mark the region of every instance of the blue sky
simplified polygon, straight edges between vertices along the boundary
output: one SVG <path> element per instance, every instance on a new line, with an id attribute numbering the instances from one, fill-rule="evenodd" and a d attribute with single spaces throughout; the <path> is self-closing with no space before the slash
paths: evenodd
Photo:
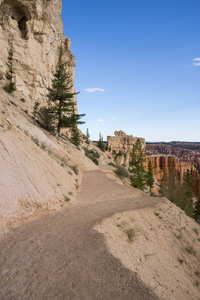
<path id="1" fill-rule="evenodd" d="M 85 133 L 88 127 L 92 139 L 97 140 L 101 131 L 105 141 L 107 135 L 114 135 L 114 130 L 123 130 L 128 134 L 144 138 L 148 141 L 170 141 L 174 140 L 189 141 L 200 141 L 200 124 L 199 120 L 200 102 L 200 0 L 87 0 L 75 0 L 71 1 L 63 0 L 63 9 L 62 13 L 65 36 L 70 37 L 72 43 L 71 50 L 76 59 L 75 80 L 75 89 L 82 92 L 77 96 L 79 113 L 86 113 L 85 124 L 79 127 Z"/>

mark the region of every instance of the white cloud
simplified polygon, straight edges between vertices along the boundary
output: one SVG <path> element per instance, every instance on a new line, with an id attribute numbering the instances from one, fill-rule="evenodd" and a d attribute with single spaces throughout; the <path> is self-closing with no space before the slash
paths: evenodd
<path id="1" fill-rule="evenodd" d="M 86 88 L 85 90 L 86 92 L 93 93 L 97 91 L 104 92 L 105 90 L 106 89 L 96 88 Z"/>
<path id="2" fill-rule="evenodd" d="M 200 58 L 196 58 L 192 60 L 194 61 L 193 64 L 195 66 L 200 66 Z"/>
<path id="3" fill-rule="evenodd" d="M 113 121 L 117 120 L 113 117 L 110 119 Z"/>
<path id="4" fill-rule="evenodd" d="M 103 122 L 105 121 L 101 119 L 97 119 L 97 122 Z"/>

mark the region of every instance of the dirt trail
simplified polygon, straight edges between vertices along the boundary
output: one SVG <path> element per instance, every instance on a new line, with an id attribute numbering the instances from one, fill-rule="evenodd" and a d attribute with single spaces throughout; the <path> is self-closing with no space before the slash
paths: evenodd
<path id="1" fill-rule="evenodd" d="M 1 268 L 0 279 L 0 300 L 19 299 L 49 299 L 88 299 L 140 299 L 145 300 L 158 299 L 154 293 L 138 279 L 137 274 L 123 267 L 118 259 L 114 258 L 108 251 L 105 245 L 103 236 L 92 229 L 96 223 L 118 212 L 137 209 L 155 205 L 164 200 L 160 198 L 141 197 L 142 193 L 130 187 L 121 185 L 107 178 L 106 174 L 100 171 L 85 172 L 82 186 L 79 195 L 76 200 L 77 205 L 73 205 L 59 212 L 29 223 L 25 226 L 16 230 L 8 236 L 3 238 L 0 243 L 0 264 Z"/>

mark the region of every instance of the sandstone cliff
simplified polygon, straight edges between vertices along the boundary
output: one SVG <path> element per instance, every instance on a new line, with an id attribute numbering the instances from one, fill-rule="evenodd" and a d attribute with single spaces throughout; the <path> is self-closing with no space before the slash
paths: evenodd
<path id="1" fill-rule="evenodd" d="M 115 136 L 108 136 L 107 139 L 108 145 L 108 149 L 112 151 L 116 151 L 116 153 L 120 152 L 120 151 L 124 153 L 129 153 L 133 150 L 133 146 L 136 142 L 138 138 L 139 139 L 141 140 L 143 149 L 146 147 L 145 140 L 144 138 L 133 137 L 132 135 L 128 135 L 124 132 L 121 130 L 119 131 L 115 131 Z"/>
<path id="2" fill-rule="evenodd" d="M 69 71 L 72 75 L 72 82 L 74 77 L 75 59 L 70 50 L 70 39 L 63 37 L 63 27 L 61 15 L 61 0 L 0 0 L 0 78 L 5 79 L 5 74 L 7 70 L 6 64 L 7 60 L 9 45 L 9 41 L 13 43 L 14 61 L 13 59 L 14 74 L 17 91 L 15 95 L 18 99 L 23 98 L 26 103 L 25 107 L 30 113 L 35 101 L 43 101 L 46 94 L 45 85 L 49 86 L 51 82 L 52 70 L 54 71 L 58 56 L 58 51 L 61 44 L 65 50 L 64 53 L 64 58 Z"/>
<path id="3" fill-rule="evenodd" d="M 57 139 L 37 126 L 31 117 L 32 109 L 35 101 L 43 102 L 47 93 L 46 86 L 50 86 L 53 71 L 57 62 L 60 45 L 64 50 L 64 61 L 74 81 L 74 74 L 75 60 L 70 51 L 70 39 L 63 37 L 63 26 L 61 16 L 61 0 L 0 0 L 0 122 L 0 229 L 0 233 L 17 226 L 27 220 L 41 213 L 54 209 L 58 210 L 65 205 L 71 205 L 67 201 L 72 198 L 80 186 L 83 170 L 97 168 L 84 154 L 83 150 L 78 149 L 67 141 L 60 138 Z M 5 75 L 7 71 L 7 60 L 10 41 L 13 46 L 13 56 L 14 79 L 17 89 L 12 96 L 4 92 L 3 87 L 5 83 Z"/>
<path id="4" fill-rule="evenodd" d="M 160 184 L 164 174 L 166 175 L 169 174 L 170 169 L 174 170 L 177 177 L 180 181 L 182 181 L 188 169 L 190 170 L 193 180 L 193 190 L 194 194 L 198 197 L 200 197 L 200 177 L 199 172 L 197 167 L 198 163 L 196 163 L 197 165 L 194 164 L 192 160 L 187 159 L 183 160 L 184 159 L 180 159 L 173 155 L 153 155 L 149 156 L 146 156 L 146 171 L 149 161 L 151 161 L 153 169 L 153 176 Z M 196 159 L 198 161 L 198 155 Z"/>

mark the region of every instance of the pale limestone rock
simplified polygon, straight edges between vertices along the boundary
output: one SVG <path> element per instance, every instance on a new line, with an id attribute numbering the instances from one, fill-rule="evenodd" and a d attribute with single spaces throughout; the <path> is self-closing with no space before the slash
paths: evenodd
<path id="1" fill-rule="evenodd" d="M 124 155 L 118 155 L 115 160 L 116 163 L 120 165 L 124 164 Z"/>
<path id="2" fill-rule="evenodd" d="M 115 131 L 115 137 L 113 136 L 108 136 L 107 139 L 108 145 L 108 149 L 111 149 L 111 151 L 115 150 L 118 153 L 120 151 L 124 153 L 129 153 L 133 150 L 133 146 L 139 138 L 140 139 L 142 144 L 142 148 L 145 149 L 146 146 L 144 138 L 133 137 L 132 135 L 127 135 L 121 130 L 119 131 Z"/>
<path id="3" fill-rule="evenodd" d="M 115 136 L 126 136 L 127 135 L 124 131 L 120 130 L 121 131 L 116 131 L 114 132 Z"/>
<path id="4" fill-rule="evenodd" d="M 63 25 L 61 15 L 61 9 L 62 5 L 61 0 L 0 0 L 0 79 L 3 77 L 5 80 L 5 74 L 7 70 L 6 64 L 7 60 L 9 45 L 10 40 L 13 45 L 14 58 L 13 63 L 17 92 L 14 95 L 19 98 L 22 97 L 26 99 L 26 103 L 31 111 L 35 101 L 43 102 L 47 92 L 45 86 L 50 86 L 53 71 L 57 62 L 59 49 L 61 44 L 64 50 L 64 57 L 68 70 L 72 76 L 72 83 L 74 80 L 74 75 L 75 59 L 70 50 L 71 43 L 69 38 L 63 37 Z M 1 85 L 6 84 L 1 79 Z"/>

